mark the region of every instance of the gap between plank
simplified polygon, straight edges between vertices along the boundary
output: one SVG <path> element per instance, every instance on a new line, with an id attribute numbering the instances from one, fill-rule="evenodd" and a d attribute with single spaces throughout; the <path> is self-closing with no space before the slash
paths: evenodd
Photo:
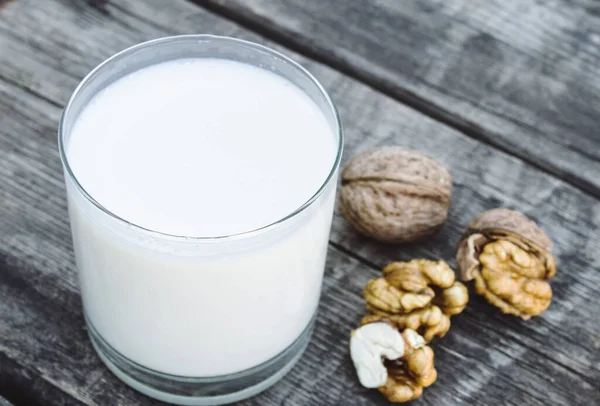
<path id="1" fill-rule="evenodd" d="M 376 264 L 344 247 L 342 245 L 331 240 L 329 240 L 329 245 L 335 249 L 357 261 L 362 264 L 378 272 L 381 272 L 381 267 Z"/>
<path id="2" fill-rule="evenodd" d="M 269 22 L 260 17 L 252 18 L 239 11 L 229 8 L 225 5 L 199 0 L 187 0 L 197 6 L 214 13 L 264 37 L 336 70 L 341 73 L 354 79 L 433 119 L 458 131 L 469 137 L 523 161 L 529 165 L 545 173 L 562 180 L 580 190 L 584 193 L 596 199 L 600 199 L 600 189 L 590 182 L 578 176 L 569 174 L 559 169 L 534 159 L 527 153 L 516 148 L 512 148 L 497 141 L 494 134 L 473 123 L 456 116 L 443 108 L 420 96 L 391 82 L 361 70 L 345 63 L 343 59 L 332 55 L 325 49 L 313 42 L 302 39 L 279 28 L 270 26 Z"/>
<path id="3" fill-rule="evenodd" d="M 581 372 L 566 364 L 557 359 L 551 357 L 533 345 L 529 345 L 519 338 L 508 334 L 504 328 L 492 328 L 488 325 L 481 324 L 477 319 L 474 318 L 471 320 L 482 328 L 490 330 L 501 336 L 510 342 L 514 342 L 526 349 L 533 352 L 543 358 L 560 367 L 565 369 L 585 382 L 592 386 L 596 385 L 595 382 Z M 503 354 L 517 362 L 519 360 L 511 355 L 511 354 L 503 351 Z M 506 327 L 505 322 L 502 327 Z"/>
<path id="4" fill-rule="evenodd" d="M 0 351 L 0 394 L 16 406 L 23 405 L 45 405 L 49 402 L 58 402 L 62 405 L 67 406 L 86 406 L 83 402 L 67 392 L 57 385 L 29 368 L 23 366 L 16 361 L 10 358 L 4 353 Z M 40 399 L 39 394 L 45 395 L 50 398 Z"/>
<path id="5" fill-rule="evenodd" d="M 16 82 L 0 74 L 0 80 L 6 84 L 13 86 L 34 97 L 40 99 L 61 110 L 65 107 L 55 100 L 49 98 L 42 94 L 29 87 Z"/>

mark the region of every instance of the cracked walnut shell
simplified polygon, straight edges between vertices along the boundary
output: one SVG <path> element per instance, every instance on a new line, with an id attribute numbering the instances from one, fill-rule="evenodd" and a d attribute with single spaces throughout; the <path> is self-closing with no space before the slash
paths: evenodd
<path id="1" fill-rule="evenodd" d="M 455 281 L 454 271 L 443 261 L 433 261 L 418 259 L 408 262 L 399 262 L 391 263 L 383 269 L 383 277 L 370 280 L 364 290 L 364 296 L 367 302 L 366 310 L 370 313 L 361 320 L 362 324 L 383 320 L 390 321 L 398 330 L 413 329 L 423 336 L 428 343 L 435 337 L 443 337 L 447 332 L 450 326 L 450 316 L 461 312 L 465 307 L 468 301 L 468 291 L 462 283 Z"/>
<path id="2" fill-rule="evenodd" d="M 549 238 L 535 223 L 519 212 L 506 209 L 495 209 L 484 213 L 469 225 L 468 229 L 460 243 L 457 254 L 460 276 L 463 281 L 474 280 L 476 292 L 482 295 L 492 304 L 501 309 L 504 313 L 516 315 L 524 319 L 541 314 L 551 304 L 552 290 L 547 280 L 553 277 L 556 272 L 555 262 L 551 252 L 552 244 Z"/>
<path id="3" fill-rule="evenodd" d="M 341 176 L 342 185 L 340 193 L 339 210 L 353 227 L 363 234 L 384 242 L 404 242 L 413 241 L 435 233 L 440 229 L 446 220 L 450 202 L 452 184 L 451 175 L 444 165 L 419 152 L 399 147 L 388 146 L 357 155 L 346 164 Z"/>

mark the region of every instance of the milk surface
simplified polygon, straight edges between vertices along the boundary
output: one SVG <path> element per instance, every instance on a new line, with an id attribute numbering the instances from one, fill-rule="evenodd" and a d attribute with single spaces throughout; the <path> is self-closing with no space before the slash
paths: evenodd
<path id="1" fill-rule="evenodd" d="M 114 214 L 144 228 L 180 236 L 209 237 L 235 234 L 259 228 L 279 220 L 303 205 L 323 184 L 333 165 L 336 145 L 326 118 L 309 97 L 289 81 L 269 71 L 238 62 L 214 59 L 184 59 L 154 65 L 124 77 L 104 90 L 93 99 L 77 120 L 67 147 L 67 155 L 75 176 L 92 197 Z"/>
<path id="2" fill-rule="evenodd" d="M 325 181 L 335 162 L 337 136 L 321 111 L 299 88 L 278 75 L 243 63 L 213 59 L 188 59 L 157 64 L 119 79 L 95 96 L 81 113 L 72 130 L 66 146 L 68 160 L 79 183 L 102 206 L 127 221 L 147 229 L 176 236 L 207 237 L 231 235 L 256 229 L 280 220 L 307 202 Z M 334 203 L 336 176 L 316 201 L 291 219 L 249 237 L 209 240 L 178 239 L 147 233 L 114 219 L 93 206 L 77 189 L 70 176 L 66 180 L 70 217 L 84 309 L 89 321 L 106 342 L 124 356 L 145 367 L 168 374 L 195 377 L 218 376 L 248 369 L 267 361 L 288 347 L 306 328 L 317 310 Z"/>

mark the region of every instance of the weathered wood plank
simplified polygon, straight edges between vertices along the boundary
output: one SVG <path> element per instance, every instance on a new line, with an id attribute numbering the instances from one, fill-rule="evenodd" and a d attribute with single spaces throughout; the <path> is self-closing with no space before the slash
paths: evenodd
<path id="1" fill-rule="evenodd" d="M 368 262 L 379 266 L 391 260 L 420 256 L 451 259 L 462 227 L 481 210 L 501 205 L 518 208 L 537 218 L 556 240 L 561 270 L 554 284 L 556 300 L 545 315 L 526 324 L 500 315 L 477 297 L 464 314 L 456 318 L 449 336 L 435 344 L 440 380 L 418 404 L 592 404 L 598 400 L 600 376 L 600 332 L 594 316 L 600 309 L 597 298 L 600 278 L 595 254 L 600 246 L 596 239 L 600 218 L 597 201 L 519 161 L 462 135 L 326 67 L 297 55 L 293 55 L 318 76 L 336 100 L 347 129 L 347 156 L 376 145 L 396 143 L 418 147 L 449 164 L 457 182 L 450 221 L 442 233 L 429 243 L 404 247 L 383 246 L 359 237 L 338 217 L 335 221 L 331 242 L 341 250 L 360 257 L 358 262 L 332 248 L 328 262 L 322 307 L 315 338 L 300 365 L 277 386 L 245 404 L 358 404 L 384 404 L 376 394 L 359 388 L 353 373 L 346 347 L 347 334 L 358 319 L 364 305 L 359 293 L 367 279 L 377 274 Z M 133 1 L 99 10 L 84 3 L 65 3 L 49 0 L 32 6 L 26 1 L 10 3 L 0 14 L 0 172 L 6 182 L 0 183 L 0 200 L 4 212 L 0 218 L 0 288 L 6 301 L 0 307 L 0 338 L 0 353 L 21 369 L 35 372 L 64 395 L 84 404 L 101 405 L 117 401 L 123 404 L 154 404 L 118 383 L 93 354 L 82 327 L 60 167 L 56 151 L 55 130 L 61 106 L 80 78 L 105 57 L 133 43 L 166 34 L 204 31 L 241 37 L 279 47 L 253 34 L 185 2 L 173 1 L 167 9 L 161 1 Z"/>
<path id="2" fill-rule="evenodd" d="M 600 140 L 597 129 L 600 122 L 600 82 L 596 69 L 600 61 L 600 15 L 595 1 L 451 0 L 362 1 L 358 0 L 309 1 L 297 0 L 210 0 L 197 2 L 306 52 L 447 123 L 563 178 L 595 195 L 600 196 Z"/>
<path id="3" fill-rule="evenodd" d="M 13 403 L 10 402 L 6 399 L 1 396 L 0 397 L 0 406 L 13 406 Z"/>
<path id="4" fill-rule="evenodd" d="M 4 354 L 0 352 L 0 387 L 5 394 L 9 394 L 16 406 L 27 405 L 45 405 L 84 406 L 85 404 L 63 392 L 59 386 L 45 380 L 44 377 L 39 375 L 35 368 L 25 368 L 21 364 L 10 359 Z M 5 406 L 1 401 L 0 406 Z M 4 291 L 1 286 L 0 291 Z M 5 299 L 10 300 L 10 296 Z"/>

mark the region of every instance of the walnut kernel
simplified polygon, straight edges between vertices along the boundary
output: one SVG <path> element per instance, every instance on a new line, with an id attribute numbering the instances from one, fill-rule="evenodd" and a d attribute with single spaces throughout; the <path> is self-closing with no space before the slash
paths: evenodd
<path id="1" fill-rule="evenodd" d="M 484 213 L 470 225 L 459 245 L 457 257 L 461 279 L 465 281 L 474 280 L 477 293 L 482 295 L 492 304 L 501 309 L 504 313 L 516 315 L 524 319 L 541 314 L 551 304 L 552 290 L 547 280 L 553 277 L 556 272 L 555 262 L 551 252 L 552 243 L 548 237 L 536 224 L 521 213 L 505 209 L 495 209 Z"/>
<path id="2" fill-rule="evenodd" d="M 376 322 L 363 325 L 352 332 L 350 342 L 350 353 L 360 381 L 363 386 L 370 388 L 376 388 L 392 402 L 405 402 L 417 398 L 422 394 L 423 388 L 432 385 L 438 376 L 434 366 L 434 354 L 431 348 L 425 345 L 424 339 L 413 330 L 407 329 L 401 333 L 385 322 Z"/>
<path id="3" fill-rule="evenodd" d="M 444 261 L 433 261 L 417 259 L 409 262 L 397 262 L 387 265 L 383 270 L 383 276 L 369 281 L 364 290 L 364 296 L 367 302 L 366 310 L 370 313 L 362 319 L 361 324 L 382 320 L 390 321 L 398 330 L 413 329 L 423 336 L 428 343 L 435 337 L 443 337 L 450 327 L 450 316 L 460 313 L 465 307 L 468 301 L 468 291 L 463 284 L 455 280 L 454 272 Z"/>

